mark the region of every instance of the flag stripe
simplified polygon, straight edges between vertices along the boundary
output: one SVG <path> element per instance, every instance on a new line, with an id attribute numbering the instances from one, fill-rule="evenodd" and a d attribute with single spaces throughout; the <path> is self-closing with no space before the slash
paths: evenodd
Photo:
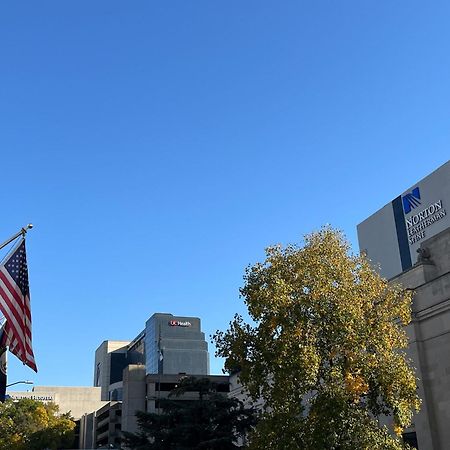
<path id="1" fill-rule="evenodd" d="M 23 330 L 23 322 L 17 312 L 11 304 L 8 298 L 8 294 L 4 290 L 0 284 L 0 296 L 2 297 L 2 301 L 0 302 L 0 306 L 5 317 L 9 321 L 11 326 L 19 333 L 22 339 L 24 339 Z"/>
<path id="2" fill-rule="evenodd" d="M 13 321 L 22 331 L 24 327 L 24 323 L 23 316 L 20 311 L 16 310 L 16 304 L 14 300 L 10 293 L 4 285 L 0 279 L 0 304 L 4 306 L 5 310 L 5 314 L 6 318 Z"/>
<path id="3" fill-rule="evenodd" d="M 23 315 L 23 310 L 19 309 L 16 302 L 14 297 L 10 291 L 4 283 L 2 277 L 1 278 L 2 273 L 0 268 L 0 304 L 4 304 L 7 309 L 9 310 L 10 314 L 10 319 L 12 319 L 12 315 L 16 320 L 16 322 L 20 327 L 23 331 L 25 323 Z"/>
<path id="4" fill-rule="evenodd" d="M 1 296 L 3 300 L 8 301 L 13 312 L 16 316 L 20 317 L 20 322 L 23 322 L 23 309 L 21 303 L 18 302 L 13 292 L 11 292 L 10 285 L 3 272 L 4 268 L 0 268 L 0 285 L 4 293 Z M 6 299 L 4 295 L 8 295 Z"/>
<path id="5" fill-rule="evenodd" d="M 25 339 L 23 327 L 23 321 L 17 311 L 11 303 L 9 295 L 9 291 L 5 291 L 0 282 L 0 307 L 8 323 L 10 328 L 14 335 L 16 335 L 19 342 L 19 346 L 22 351 L 23 349 L 23 343 Z"/>
<path id="6" fill-rule="evenodd" d="M 27 306 L 24 298 L 24 294 L 21 293 L 20 290 L 14 282 L 14 281 L 10 276 L 6 269 L 3 266 L 0 270 L 0 279 L 4 282 L 16 301 L 18 306 L 23 314 L 24 312 L 26 316 L 31 321 L 30 309 L 25 306 Z"/>
<path id="7" fill-rule="evenodd" d="M 15 297 L 19 305 L 23 305 L 23 295 L 22 293 L 14 281 L 11 277 L 8 271 L 5 267 L 6 266 L 2 266 L 1 269 L 1 273 L 3 276 L 4 281 L 8 284 L 8 288 Z"/>

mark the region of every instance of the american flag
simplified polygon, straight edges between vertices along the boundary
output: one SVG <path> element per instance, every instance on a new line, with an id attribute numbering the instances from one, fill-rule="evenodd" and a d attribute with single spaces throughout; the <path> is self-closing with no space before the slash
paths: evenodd
<path id="1" fill-rule="evenodd" d="M 5 337 L 3 341 L 9 346 L 9 350 L 21 360 L 25 364 L 37 372 L 32 346 L 31 321 L 30 296 L 29 294 L 28 271 L 26 258 L 25 239 L 22 238 L 12 251 L 5 261 L 0 267 L 0 309 L 6 318 L 6 322 L 4 328 Z"/>

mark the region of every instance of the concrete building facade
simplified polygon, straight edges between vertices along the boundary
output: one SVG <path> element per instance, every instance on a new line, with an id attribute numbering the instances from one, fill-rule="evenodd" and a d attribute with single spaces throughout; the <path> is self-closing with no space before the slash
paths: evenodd
<path id="1" fill-rule="evenodd" d="M 12 399 L 29 398 L 47 403 L 50 402 L 57 404 L 61 414 L 70 412 L 73 418 L 76 420 L 80 419 L 84 414 L 93 412 L 104 406 L 107 402 L 101 401 L 101 389 L 98 387 L 76 387 L 36 386 L 30 391 L 7 391 L 7 396 Z"/>
<path id="2" fill-rule="evenodd" d="M 199 375 L 207 375 L 209 372 L 209 360 L 208 347 L 204 334 L 201 330 L 201 323 L 199 318 L 191 317 L 174 316 L 170 314 L 157 313 L 152 315 L 146 323 L 145 330 L 145 362 L 147 374 L 170 374 L 187 373 Z"/>
<path id="3" fill-rule="evenodd" d="M 92 413 L 86 414 L 79 420 L 79 448 L 82 449 L 106 448 L 117 449 L 121 448 L 121 417 L 122 413 L 121 406 L 121 402 L 111 401 L 113 402 L 107 402 L 100 408 Z"/>
<path id="4" fill-rule="evenodd" d="M 392 283 L 399 284 L 414 291 L 412 307 L 412 322 L 407 329 L 409 339 L 408 356 L 412 359 L 418 380 L 419 395 L 422 400 L 421 410 L 414 418 L 414 422 L 411 428 L 405 431 L 405 439 L 421 450 L 446 450 L 450 448 L 450 365 L 450 214 L 446 214 L 450 202 L 450 160 L 357 226 L 360 251 L 366 254 L 379 272 Z"/>
<path id="5" fill-rule="evenodd" d="M 109 340 L 103 342 L 97 349 L 95 352 L 94 375 L 94 386 L 101 388 L 101 399 L 104 401 L 111 401 L 110 386 L 122 382 L 122 373 L 127 364 L 127 352 L 130 341 L 115 341 Z M 120 389 L 120 384 L 118 388 Z"/>
<path id="6" fill-rule="evenodd" d="M 413 317 L 412 324 L 408 327 L 409 343 L 408 354 L 414 362 L 418 379 L 419 395 L 422 400 L 421 411 L 415 416 L 413 427 L 406 432 L 416 435 L 419 450 L 447 450 L 450 446 L 450 288 L 450 228 L 423 242 L 420 247 L 422 256 L 413 267 L 392 279 L 392 282 L 399 283 L 406 288 L 414 290 L 413 304 L 412 309 Z"/>
<path id="7" fill-rule="evenodd" d="M 129 365 L 124 372 L 124 393 L 122 407 L 122 431 L 137 432 L 138 430 L 135 416 L 137 411 L 143 411 L 155 413 L 161 412 L 161 401 L 168 398 L 170 393 L 185 375 L 181 374 L 145 374 L 145 368 L 140 365 Z M 205 375 L 199 374 L 197 378 L 207 378 L 217 386 L 217 391 L 227 396 L 230 390 L 229 377 L 217 375 Z M 179 397 L 171 397 L 175 401 L 188 401 L 198 399 L 198 393 L 194 392 L 190 393 L 188 392 Z"/>
<path id="8" fill-rule="evenodd" d="M 106 340 L 95 350 L 94 377 L 94 386 L 101 388 L 101 399 L 105 401 L 118 401 L 122 400 L 123 378 L 123 371 L 130 364 L 145 364 L 146 374 L 176 374 L 183 373 L 199 375 L 209 375 L 209 360 L 208 345 L 205 338 L 205 334 L 201 331 L 201 320 L 196 317 L 176 316 L 166 313 L 155 313 L 146 321 L 145 328 L 131 341 L 122 341 Z"/>
<path id="9" fill-rule="evenodd" d="M 95 351 L 94 376 L 94 384 L 101 392 L 101 399 L 108 402 L 98 410 L 83 417 L 80 426 L 81 444 L 88 448 L 87 445 L 117 445 L 117 436 L 119 431 L 137 432 L 136 411 L 157 411 L 159 399 L 168 396 L 168 386 L 174 386 L 181 377 L 188 375 L 203 377 L 209 375 L 209 360 L 208 345 L 201 329 L 201 320 L 196 317 L 176 316 L 166 313 L 155 313 L 147 320 L 144 329 L 131 341 L 104 341 Z M 219 383 L 228 382 L 228 377 L 216 376 L 209 377 Z M 113 420 L 106 412 L 113 408 Z"/>
<path id="10" fill-rule="evenodd" d="M 389 279 L 411 268 L 417 260 L 417 251 L 423 241 L 450 227 L 450 215 L 447 210 L 450 204 L 450 161 L 449 161 L 414 185 L 366 219 L 357 226 L 358 238 L 360 250 L 377 266 L 382 276 Z"/>

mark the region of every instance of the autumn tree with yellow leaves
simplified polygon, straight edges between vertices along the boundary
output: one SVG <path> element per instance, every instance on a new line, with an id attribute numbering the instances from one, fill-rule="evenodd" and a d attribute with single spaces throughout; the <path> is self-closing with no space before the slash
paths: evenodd
<path id="1" fill-rule="evenodd" d="M 407 346 L 405 327 L 411 320 L 411 293 L 381 278 L 363 256 L 349 255 L 349 245 L 341 233 L 328 227 L 305 237 L 304 246 L 271 247 L 266 250 L 266 261 L 247 268 L 241 293 L 253 323 L 245 323 L 242 317 L 237 314 L 226 332 L 217 331 L 214 336 L 218 356 L 224 357 L 226 371 L 240 370 L 240 381 L 253 399 L 263 398 L 265 405 L 261 419 L 252 437 L 252 448 L 324 450 L 402 449 L 401 432 L 411 423 L 412 415 L 420 407 L 414 370 L 404 351 Z M 380 426 L 380 416 L 391 416 L 392 427 Z"/>
<path id="2" fill-rule="evenodd" d="M 58 415 L 58 406 L 53 403 L 45 403 L 32 399 L 25 398 L 18 400 L 7 400 L 3 403 L 0 403 L 0 450 L 33 450 L 73 448 L 74 440 L 74 432 L 75 424 L 69 414 Z"/>

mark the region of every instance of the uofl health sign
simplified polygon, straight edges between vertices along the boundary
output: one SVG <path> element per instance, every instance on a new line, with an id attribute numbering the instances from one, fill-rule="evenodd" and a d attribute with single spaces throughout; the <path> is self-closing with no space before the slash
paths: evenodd
<path id="1" fill-rule="evenodd" d="M 170 319 L 169 324 L 170 326 L 185 327 L 190 327 L 192 326 L 191 322 L 187 321 L 171 320 Z"/>
<path id="2" fill-rule="evenodd" d="M 395 198 L 358 225 L 358 237 L 360 250 L 365 252 L 368 257 L 386 278 L 391 278 L 412 267 L 417 262 L 417 251 L 423 242 L 444 230 L 450 227 L 450 217 L 447 213 L 447 209 L 450 204 L 450 160 L 432 173 Z"/>

